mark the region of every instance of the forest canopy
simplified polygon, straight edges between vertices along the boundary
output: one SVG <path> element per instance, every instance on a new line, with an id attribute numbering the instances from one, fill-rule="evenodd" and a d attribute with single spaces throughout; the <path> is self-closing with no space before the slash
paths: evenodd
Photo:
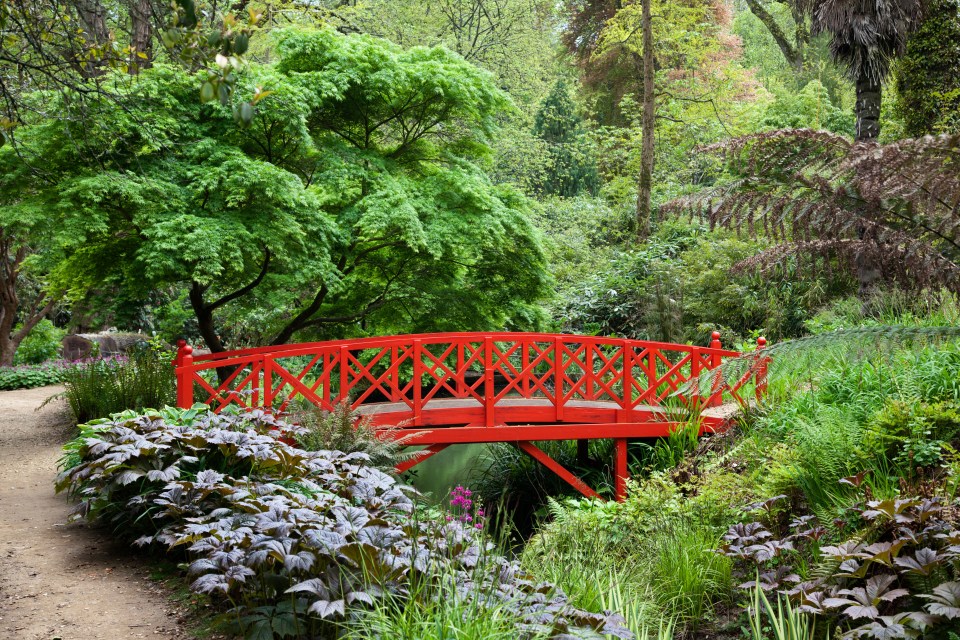
<path id="1" fill-rule="evenodd" d="M 936 290 L 929 264 L 955 265 L 950 230 L 905 252 L 873 245 L 861 222 L 844 228 L 841 212 L 865 192 L 843 202 L 831 191 L 867 183 L 843 164 L 820 187 L 819 198 L 840 203 L 824 228 L 843 228 L 858 254 L 828 252 L 801 237 L 811 226 L 782 217 L 795 231 L 755 233 L 744 205 L 720 225 L 747 231 L 748 239 L 709 228 L 712 215 L 676 200 L 747 189 L 742 170 L 711 151 L 768 131 L 819 129 L 859 142 L 891 144 L 904 137 L 956 133 L 957 51 L 947 43 L 959 17 L 955 0 L 898 5 L 895 12 L 840 2 L 804 3 L 751 0 L 741 6 L 716 0 L 569 0 L 497 0 L 253 2 L 227 7 L 204 1 L 88 0 L 77 3 L 3 2 L 0 18 L 8 33 L 0 60 L 3 147 L 0 151 L 0 240 L 9 262 L 0 328 L 0 362 L 11 363 L 18 344 L 45 318 L 69 332 L 115 328 L 204 343 L 211 349 L 312 339 L 436 330 L 548 329 L 702 341 L 716 327 L 736 341 L 763 332 L 774 338 L 802 335 L 818 310 L 845 299 L 904 288 Z M 746 177 L 761 190 L 735 202 L 758 202 L 765 190 L 787 199 L 800 193 L 768 162 Z M 875 34 L 865 41 L 845 30 L 844 15 Z M 797 159 L 791 166 L 807 181 L 824 172 Z M 908 153 L 953 148 L 946 142 L 926 150 L 906 144 L 888 147 Z M 931 212 L 944 225 L 956 214 Z M 808 262 L 820 265 L 798 281 Z"/>

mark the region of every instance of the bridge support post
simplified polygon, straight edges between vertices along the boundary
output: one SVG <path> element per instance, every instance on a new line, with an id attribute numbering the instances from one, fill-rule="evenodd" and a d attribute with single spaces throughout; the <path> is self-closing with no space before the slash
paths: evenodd
<path id="1" fill-rule="evenodd" d="M 623 502 L 626 497 L 626 481 L 629 476 L 627 464 L 627 440 L 623 438 L 615 439 L 614 467 L 615 479 L 615 497 L 618 502 Z"/>
<path id="2" fill-rule="evenodd" d="M 721 397 L 722 393 L 722 374 L 718 369 L 721 364 L 721 356 L 714 352 L 710 357 L 711 362 L 712 378 L 710 396 L 705 406 L 712 407 L 720 406 L 722 401 Z M 722 344 L 720 338 L 721 335 L 719 331 L 712 331 L 710 348 L 718 350 L 722 348 Z"/>

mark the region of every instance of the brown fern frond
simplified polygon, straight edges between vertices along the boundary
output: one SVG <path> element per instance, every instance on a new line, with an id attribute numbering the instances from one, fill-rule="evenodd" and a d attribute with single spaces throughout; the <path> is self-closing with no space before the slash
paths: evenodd
<path id="1" fill-rule="evenodd" d="M 853 269 L 858 261 L 875 265 L 886 279 L 908 288 L 944 287 L 960 293 L 960 136 L 927 137 L 881 145 L 874 143 L 853 144 L 837 134 L 804 130 L 787 130 L 740 137 L 703 148 L 724 157 L 734 180 L 664 205 L 664 211 L 699 216 L 714 226 L 747 231 L 751 236 L 764 235 L 777 245 L 737 265 L 741 269 L 767 270 L 791 260 L 815 270 L 829 270 L 834 266 Z"/>
<path id="2" fill-rule="evenodd" d="M 831 132 L 806 129 L 796 129 L 757 133 L 730 139 L 702 147 L 701 151 L 718 155 L 738 170 L 750 174 L 761 173 L 769 176 L 776 173 L 787 175 L 817 167 L 828 167 L 842 160 L 848 153 L 852 143 L 847 138 Z"/>

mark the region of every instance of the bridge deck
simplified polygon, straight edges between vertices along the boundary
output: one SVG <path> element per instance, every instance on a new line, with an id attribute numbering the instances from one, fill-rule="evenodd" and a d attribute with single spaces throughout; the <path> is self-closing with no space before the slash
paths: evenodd
<path id="1" fill-rule="evenodd" d="M 521 440 L 556 440 L 602 438 L 631 438 L 662 437 L 668 435 L 684 417 L 682 413 L 651 405 L 639 405 L 631 410 L 623 410 L 617 402 L 570 400 L 558 411 L 552 400 L 544 398 L 508 398 L 500 399 L 493 407 L 494 427 L 485 426 L 486 406 L 475 398 L 439 398 L 423 402 L 419 415 L 405 402 L 363 404 L 356 409 L 359 414 L 370 417 L 375 425 L 401 425 L 402 429 L 384 431 L 389 437 L 402 438 L 409 444 L 467 443 L 474 442 L 509 442 Z M 701 412 L 701 433 L 716 430 L 729 421 L 740 408 L 735 402 L 717 407 L 708 407 Z"/>

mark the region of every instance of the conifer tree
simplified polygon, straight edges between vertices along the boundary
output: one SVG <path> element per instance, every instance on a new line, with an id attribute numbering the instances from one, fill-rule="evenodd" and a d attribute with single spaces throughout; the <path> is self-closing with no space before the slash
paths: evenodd
<path id="1" fill-rule="evenodd" d="M 546 142 L 551 156 L 550 166 L 540 186 L 542 193 L 550 195 L 574 196 L 584 191 L 595 193 L 598 184 L 597 167 L 584 149 L 584 130 L 574 102 L 564 81 L 559 79 L 535 116 L 534 134 Z"/>

